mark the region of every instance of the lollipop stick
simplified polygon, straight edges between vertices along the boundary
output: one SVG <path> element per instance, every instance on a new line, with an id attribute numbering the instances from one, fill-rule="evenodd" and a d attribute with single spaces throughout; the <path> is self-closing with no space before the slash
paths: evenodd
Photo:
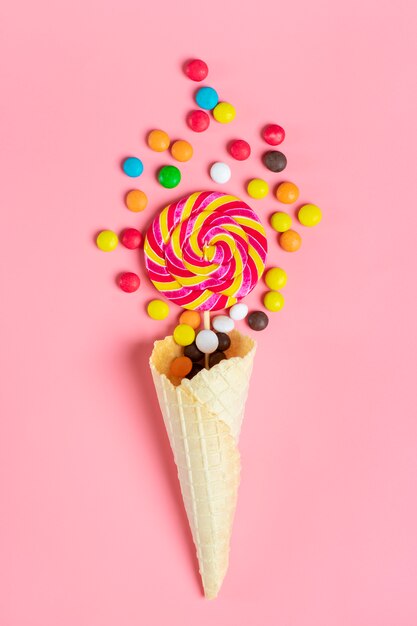
<path id="1" fill-rule="evenodd" d="M 211 325 L 210 322 L 210 311 L 206 309 L 203 313 L 203 317 L 204 329 L 209 330 Z M 205 353 L 205 368 L 209 370 L 209 354 Z"/>

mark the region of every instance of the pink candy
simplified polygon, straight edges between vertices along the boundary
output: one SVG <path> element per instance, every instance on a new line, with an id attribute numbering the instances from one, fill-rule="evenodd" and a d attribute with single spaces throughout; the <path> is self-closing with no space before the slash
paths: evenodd
<path id="1" fill-rule="evenodd" d="M 124 292 L 131 293 L 136 292 L 140 285 L 140 280 L 137 274 L 130 272 L 124 272 L 119 278 L 119 286 Z"/>
<path id="2" fill-rule="evenodd" d="M 143 238 L 141 232 L 133 228 L 128 228 L 123 231 L 121 238 L 121 242 L 126 248 L 131 249 L 137 249 L 141 244 Z"/>

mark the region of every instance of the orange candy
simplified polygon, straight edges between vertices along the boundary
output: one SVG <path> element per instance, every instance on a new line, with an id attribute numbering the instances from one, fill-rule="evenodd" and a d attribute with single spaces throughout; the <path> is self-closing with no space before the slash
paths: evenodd
<path id="1" fill-rule="evenodd" d="M 171 153 L 174 159 L 178 161 L 183 162 L 187 161 L 191 159 L 193 155 L 193 150 L 192 145 L 188 142 L 184 140 L 177 140 L 172 144 L 171 149 Z"/>
<path id="2" fill-rule="evenodd" d="M 198 311 L 190 310 L 186 310 L 180 315 L 179 322 L 181 324 L 186 324 L 190 326 L 195 330 L 199 328 L 201 324 L 201 319 L 200 315 Z"/>
<path id="3" fill-rule="evenodd" d="M 276 194 L 277 199 L 281 202 L 287 204 L 291 204 L 295 202 L 298 198 L 299 194 L 299 190 L 297 186 L 293 183 L 289 182 L 283 182 L 277 187 Z"/>
<path id="4" fill-rule="evenodd" d="M 175 377 L 182 378 L 186 376 L 190 372 L 192 368 L 192 363 L 191 359 L 185 356 L 181 356 L 174 359 L 171 364 L 170 369 L 170 374 Z"/>
<path id="5" fill-rule="evenodd" d="M 162 152 L 168 149 L 170 143 L 170 139 L 168 135 L 165 131 L 159 130 L 152 130 L 149 134 L 147 139 L 148 145 L 151 149 L 158 152 Z"/>
<path id="6" fill-rule="evenodd" d="M 295 231 L 290 229 L 280 234 L 279 239 L 279 243 L 282 248 L 286 251 L 291 252 L 297 251 L 301 247 L 302 241 L 301 236 Z"/>
<path id="7" fill-rule="evenodd" d="M 128 209 L 134 212 L 138 212 L 143 211 L 146 207 L 148 203 L 148 199 L 146 195 L 143 191 L 139 190 L 132 190 L 127 193 L 125 200 L 126 205 Z"/>

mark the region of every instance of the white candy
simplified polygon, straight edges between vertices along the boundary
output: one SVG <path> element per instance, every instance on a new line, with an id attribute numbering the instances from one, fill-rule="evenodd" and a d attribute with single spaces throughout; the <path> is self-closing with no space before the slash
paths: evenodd
<path id="1" fill-rule="evenodd" d="M 210 354 L 216 351 L 218 347 L 219 343 L 216 333 L 211 330 L 201 330 L 196 337 L 196 345 L 198 349 L 202 352 L 206 354 Z"/>
<path id="2" fill-rule="evenodd" d="M 216 162 L 211 166 L 210 171 L 210 176 L 215 183 L 223 184 L 229 181 L 231 177 L 231 169 L 226 163 L 222 162 Z"/>
<path id="3" fill-rule="evenodd" d="M 213 328 L 218 332 L 227 333 L 234 329 L 234 321 L 229 317 L 225 315 L 220 315 L 212 319 L 212 324 Z"/>
<path id="4" fill-rule="evenodd" d="M 248 312 L 248 307 L 246 304 L 242 303 L 237 303 L 230 308 L 229 313 L 231 319 L 237 321 L 242 320 L 247 316 Z"/>

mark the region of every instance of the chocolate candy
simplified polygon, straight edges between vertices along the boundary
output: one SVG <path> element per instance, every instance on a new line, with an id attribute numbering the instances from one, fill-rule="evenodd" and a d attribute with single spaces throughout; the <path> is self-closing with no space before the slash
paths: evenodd
<path id="1" fill-rule="evenodd" d="M 216 365 L 222 361 L 223 360 L 227 358 L 223 351 L 218 351 L 209 355 L 209 366 L 210 368 Z"/>
<path id="2" fill-rule="evenodd" d="M 195 363 L 194 363 L 191 370 L 186 376 L 186 378 L 190 380 L 204 368 L 201 364 Z"/>
<path id="3" fill-rule="evenodd" d="M 194 341 L 193 343 L 189 345 L 184 347 L 184 356 L 186 356 L 192 360 L 193 362 L 197 362 L 203 359 L 204 357 L 204 353 L 199 350 L 196 345 Z"/>
<path id="4" fill-rule="evenodd" d="M 226 333 L 220 332 L 216 332 L 219 341 L 218 350 L 221 351 L 225 351 L 230 348 L 231 342 L 230 338 Z"/>
<path id="5" fill-rule="evenodd" d="M 260 311 L 254 311 L 249 314 L 247 320 L 248 324 L 252 330 L 256 331 L 260 331 L 265 329 L 269 322 L 269 318 L 264 312 Z"/>
<path id="6" fill-rule="evenodd" d="M 270 171 L 275 172 L 280 172 L 284 170 L 287 164 L 287 160 L 285 156 L 282 152 L 272 150 L 264 153 L 263 158 L 263 163 Z"/>

